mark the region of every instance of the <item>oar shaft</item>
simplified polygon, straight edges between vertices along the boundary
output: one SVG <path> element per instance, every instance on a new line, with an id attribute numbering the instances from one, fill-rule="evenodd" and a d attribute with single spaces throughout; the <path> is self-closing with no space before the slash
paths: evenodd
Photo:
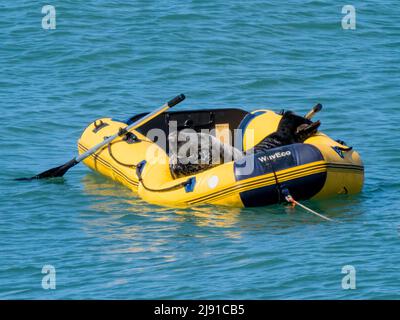
<path id="1" fill-rule="evenodd" d="M 90 149 L 84 153 L 74 158 L 63 165 L 56 167 L 52 168 L 32 177 L 28 178 L 21 178 L 15 179 L 21 181 L 28 181 L 36 179 L 40 179 L 62 177 L 68 170 L 86 158 L 90 156 L 111 142 L 118 137 L 125 135 L 128 131 L 136 128 L 142 125 L 156 117 L 168 109 L 174 106 L 184 100 L 185 96 L 182 94 L 180 94 L 159 108 L 124 128 L 117 133 L 107 138 L 103 141 Z"/>
<path id="2" fill-rule="evenodd" d="M 146 123 L 182 101 L 186 98 L 183 94 L 180 94 L 157 109 L 153 112 L 139 119 L 133 123 L 124 128 L 123 132 L 126 132 L 141 126 L 142 124 Z M 75 158 L 75 161 L 78 163 L 90 156 L 102 148 L 110 143 L 119 136 L 125 134 L 123 133 L 116 133 L 90 149 Z"/>
<path id="3" fill-rule="evenodd" d="M 125 132 L 134 129 L 151 120 L 156 117 L 170 108 L 170 106 L 166 103 L 158 109 L 153 112 L 154 113 L 149 114 L 129 125 L 124 129 Z M 90 156 L 102 148 L 110 143 L 120 135 L 118 133 L 109 137 L 95 146 L 75 158 L 75 159 L 78 163 Z"/>

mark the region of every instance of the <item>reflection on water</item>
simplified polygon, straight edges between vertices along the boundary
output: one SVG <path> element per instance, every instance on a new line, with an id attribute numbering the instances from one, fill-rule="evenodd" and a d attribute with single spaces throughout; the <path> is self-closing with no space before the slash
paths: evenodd
<path id="1" fill-rule="evenodd" d="M 91 211 L 107 213 L 113 213 L 114 217 L 120 218 L 128 214 L 136 216 L 145 217 L 155 222 L 166 222 L 170 221 L 181 222 L 191 222 L 198 226 L 204 226 L 226 228 L 233 226 L 237 223 L 239 215 L 243 209 L 238 208 L 207 206 L 200 206 L 189 208 L 174 208 L 152 205 L 140 199 L 137 195 L 127 188 L 115 182 L 96 173 L 92 172 L 86 175 L 82 180 L 84 191 L 93 201 L 90 207 Z"/>
<path id="2" fill-rule="evenodd" d="M 346 226 L 358 215 L 362 213 L 363 209 L 360 196 L 341 196 L 333 199 L 317 201 L 304 201 L 306 205 L 322 213 L 343 223 L 331 223 L 311 215 L 300 208 L 287 205 L 278 205 L 254 208 L 236 208 L 207 205 L 188 208 L 171 208 L 152 205 L 143 201 L 129 189 L 94 172 L 89 172 L 81 181 L 84 193 L 88 198 L 88 207 L 80 213 L 80 227 L 89 238 L 102 242 L 99 251 L 102 261 L 113 263 L 127 263 L 130 267 L 124 271 L 124 277 L 130 278 L 140 273 L 150 274 L 161 270 L 173 268 L 181 269 L 183 264 L 194 264 L 198 267 L 194 261 L 207 261 L 215 255 L 215 250 L 222 253 L 234 244 L 243 249 L 234 250 L 234 258 L 229 258 L 230 253 L 220 255 L 220 259 L 239 263 L 242 259 L 247 260 L 246 250 L 259 252 L 260 258 L 259 264 L 284 263 L 285 260 L 270 258 L 270 252 L 279 241 L 282 236 L 291 248 L 292 244 L 308 242 L 313 232 L 320 232 L 321 228 L 336 234 L 347 232 Z M 126 278 L 118 278 L 118 283 Z"/>
<path id="3" fill-rule="evenodd" d="M 286 229 L 298 226 L 299 223 L 313 225 L 327 222 L 306 212 L 301 208 L 283 204 L 265 207 L 253 208 L 236 208 L 220 206 L 204 205 L 187 208 L 174 208 L 152 205 L 140 199 L 137 195 L 127 188 L 94 172 L 89 172 L 82 180 L 84 191 L 91 199 L 90 203 L 90 224 L 107 227 L 114 225 L 119 225 L 119 232 L 124 231 L 125 235 L 121 234 L 117 237 L 132 237 L 142 228 L 152 222 L 157 224 L 160 231 L 170 229 L 169 223 L 188 223 L 198 227 L 221 228 L 225 236 L 235 238 L 240 236 L 241 232 L 262 229 L 266 232 L 271 233 L 282 232 Z M 316 211 L 336 220 L 348 221 L 363 213 L 363 207 L 362 196 L 358 195 L 354 196 L 342 195 L 331 199 L 303 201 L 303 203 Z M 130 225 L 129 221 L 137 221 L 141 223 Z M 111 213 L 112 215 L 103 216 L 97 213 Z"/>

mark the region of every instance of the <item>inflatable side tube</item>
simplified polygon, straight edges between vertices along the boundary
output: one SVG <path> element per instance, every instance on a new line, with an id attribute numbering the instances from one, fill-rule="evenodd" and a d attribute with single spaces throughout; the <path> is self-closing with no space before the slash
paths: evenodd
<path id="1" fill-rule="evenodd" d="M 273 149 L 263 152 L 248 155 L 244 158 L 235 162 L 234 167 L 235 176 L 237 181 L 247 180 L 253 178 L 260 177 L 260 179 L 254 181 L 254 189 L 248 190 L 240 193 L 240 197 L 245 207 L 261 206 L 279 203 L 285 200 L 281 193 L 281 188 L 288 188 L 295 199 L 301 200 L 310 198 L 319 192 L 323 187 L 326 180 L 326 165 L 322 154 L 315 146 L 307 144 L 293 144 Z M 266 179 L 270 179 L 270 184 L 266 185 Z M 257 184 L 264 186 L 257 188 Z"/>

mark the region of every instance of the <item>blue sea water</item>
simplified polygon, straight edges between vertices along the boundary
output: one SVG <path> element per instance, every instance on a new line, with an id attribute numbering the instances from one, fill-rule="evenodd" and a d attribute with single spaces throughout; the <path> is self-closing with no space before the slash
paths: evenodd
<path id="1" fill-rule="evenodd" d="M 190 0 L 124 1 L 112 0 L 48 1 L 1 1 L 0 8 L 0 280 L 0 299 L 220 299 L 400 299 L 399 237 L 400 97 L 400 7 L 397 1 L 353 1 L 357 22 L 355 30 L 344 30 L 341 26 L 343 1 Z M 37 173 L 65 162 L 76 154 L 76 142 L 85 126 L 101 116 L 123 118 L 155 108 L 182 91 L 188 99 L 176 108 L 183 109 L 236 107 L 252 110 L 261 108 L 290 109 L 304 115 L 317 101 L 325 106 L 319 117 L 322 131 L 355 147 L 363 157 L 366 170 L 365 188 L 358 196 L 343 196 L 324 201 L 305 201 L 306 205 L 342 223 L 329 223 L 298 209 L 290 210 L 281 205 L 251 209 L 243 209 L 206 206 L 178 210 L 146 204 L 124 187 L 98 175 L 81 165 L 71 170 L 62 181 L 15 182 L 13 178 Z M 42 29 L 42 7 L 47 3 L 56 8 L 56 30 Z M 342 267 L 350 264 L 356 269 L 356 290 L 342 289 Z M 42 289 L 43 265 L 53 265 L 56 270 L 56 290 Z"/>

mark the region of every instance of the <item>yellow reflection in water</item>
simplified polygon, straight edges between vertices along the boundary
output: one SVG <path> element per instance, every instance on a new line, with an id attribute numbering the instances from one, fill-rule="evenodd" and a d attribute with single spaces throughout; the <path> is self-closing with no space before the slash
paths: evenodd
<path id="1" fill-rule="evenodd" d="M 192 226 L 221 228 L 221 237 L 236 239 L 241 237 L 240 228 L 233 228 L 238 222 L 241 209 L 235 208 L 208 206 L 189 208 L 171 208 L 152 205 L 143 201 L 128 189 L 110 180 L 95 173 L 89 173 L 82 180 L 83 192 L 91 198 L 88 212 L 81 212 L 85 216 L 83 230 L 92 236 L 110 241 L 115 244 L 102 247 L 104 254 L 104 259 L 115 259 L 112 257 L 122 257 L 126 260 L 134 262 L 138 255 L 145 260 L 146 253 L 152 253 L 152 257 L 156 257 L 164 263 L 170 263 L 177 260 L 176 253 L 170 250 L 171 244 L 186 237 L 195 238 L 203 238 L 208 236 Z M 161 222 L 174 222 L 172 223 L 159 223 Z M 122 240 L 115 245 L 117 240 Z"/>
<path id="2" fill-rule="evenodd" d="M 106 213 L 112 213 L 112 215 L 90 215 L 86 222 L 91 225 L 104 228 L 101 236 L 116 239 L 127 239 L 136 240 L 142 238 L 144 233 L 149 236 L 154 231 L 161 232 L 165 231 L 169 234 L 181 236 L 183 228 L 187 228 L 187 223 L 200 227 L 220 228 L 221 236 L 233 239 L 239 239 L 245 231 L 259 231 L 278 234 L 289 232 L 292 227 L 306 226 L 310 227 L 322 223 L 329 223 L 305 212 L 299 207 L 293 208 L 283 205 L 244 209 L 228 207 L 206 205 L 187 208 L 172 208 L 153 205 L 146 203 L 130 190 L 115 182 L 96 173 L 89 173 L 82 180 L 84 192 L 92 198 L 90 206 L 91 211 Z M 354 210 L 360 203 L 360 197 L 341 196 L 329 200 L 319 201 L 304 201 L 306 205 L 319 212 L 335 219 L 347 221 L 356 215 L 362 213 L 362 209 Z M 153 241 L 151 246 L 146 248 L 134 246 L 129 249 L 123 249 L 133 252 L 157 250 L 165 245 L 165 240 Z M 189 237 L 207 237 L 194 229 L 190 233 Z M 154 225 L 152 222 L 176 222 L 163 224 L 158 223 Z M 139 218 L 147 219 L 144 223 Z M 139 221 L 126 220 L 122 219 L 135 219 Z M 349 216 L 346 211 L 352 212 Z"/>
<path id="3" fill-rule="evenodd" d="M 94 198 L 90 207 L 93 211 L 112 213 L 116 214 L 119 213 L 123 214 L 132 213 L 139 216 L 147 217 L 155 221 L 172 221 L 181 222 L 191 220 L 196 226 L 203 226 L 223 228 L 228 228 L 234 226 L 237 222 L 242 209 L 229 207 L 215 206 L 199 206 L 188 208 L 175 208 L 158 206 L 149 204 L 140 199 L 137 195 L 130 190 L 111 180 L 94 173 L 88 173 L 82 180 L 84 192 Z M 132 233 L 136 230 L 128 230 Z"/>

